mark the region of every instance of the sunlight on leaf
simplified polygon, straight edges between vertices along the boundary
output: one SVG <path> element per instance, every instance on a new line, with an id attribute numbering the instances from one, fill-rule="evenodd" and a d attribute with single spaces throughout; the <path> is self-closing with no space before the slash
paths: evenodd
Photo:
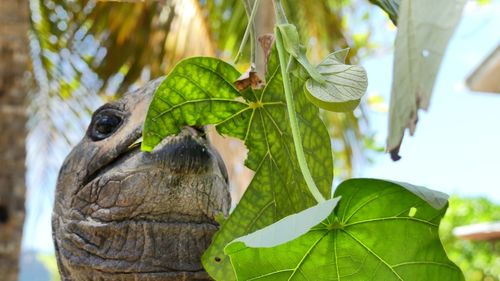
<path id="1" fill-rule="evenodd" d="M 317 211 L 319 205 L 294 215 L 294 219 L 284 220 L 234 241 L 226 248 L 239 280 L 337 280 L 341 281 L 374 280 L 399 280 L 410 281 L 433 280 L 464 281 L 464 277 L 458 267 L 448 259 L 439 239 L 438 232 L 439 224 L 446 210 L 446 204 L 435 210 L 429 203 L 441 200 L 442 194 L 422 187 L 404 186 L 395 183 L 371 179 L 354 179 L 343 182 L 334 194 L 342 197 L 329 217 L 323 221 L 315 221 L 322 216 L 308 217 L 305 213 Z M 295 239 L 286 241 L 274 247 L 269 247 L 266 240 L 279 238 L 261 238 L 262 234 L 278 236 L 285 236 L 287 232 L 296 231 L 297 225 L 311 223 L 307 220 L 311 220 L 317 224 L 305 234 Z M 425 201 L 420 195 L 426 194 Z"/>
<path id="2" fill-rule="evenodd" d="M 247 103 L 237 99 L 240 95 L 238 90 L 231 83 L 239 77 L 239 73 L 231 66 L 219 60 L 208 58 L 191 58 L 180 62 L 164 81 L 160 85 L 156 91 L 155 96 L 149 108 L 144 127 L 144 140 L 141 148 L 146 151 L 151 151 L 164 137 L 178 133 L 183 125 L 198 126 L 209 124 L 222 124 L 250 109 Z"/>

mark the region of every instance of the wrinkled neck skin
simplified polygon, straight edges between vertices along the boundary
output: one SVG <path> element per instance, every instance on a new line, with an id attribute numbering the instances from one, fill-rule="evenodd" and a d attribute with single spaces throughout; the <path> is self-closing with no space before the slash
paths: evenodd
<path id="1" fill-rule="evenodd" d="M 97 110 L 85 136 L 67 157 L 60 171 L 52 220 L 53 232 L 57 258 L 62 280 L 73 281 L 94 280 L 210 280 L 201 263 L 201 255 L 209 245 L 218 227 L 215 216 L 219 214 L 227 216 L 230 204 L 226 170 L 216 151 L 212 149 L 207 140 L 193 129 L 185 128 L 176 136 L 168 137 L 151 152 L 142 152 L 139 145 L 134 144 L 141 136 L 144 119 L 153 94 L 160 81 L 156 79 L 135 92 L 127 93 L 121 100 L 105 105 Z M 121 124 L 109 137 L 96 141 L 91 138 L 92 125 L 99 111 L 109 109 L 121 118 Z"/>

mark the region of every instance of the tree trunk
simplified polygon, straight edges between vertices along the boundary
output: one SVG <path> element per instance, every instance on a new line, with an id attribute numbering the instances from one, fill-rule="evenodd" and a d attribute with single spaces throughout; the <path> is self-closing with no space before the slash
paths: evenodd
<path id="1" fill-rule="evenodd" d="M 17 281 L 20 249 L 24 219 L 25 185 L 25 151 L 26 123 L 27 119 L 26 112 L 26 91 L 24 85 L 24 75 L 27 70 L 28 60 L 28 40 L 27 35 L 29 24 L 29 18 L 28 1 L 18 0 L 0 0 L 0 143 L 0 267 L 1 279 L 5 281 Z"/>

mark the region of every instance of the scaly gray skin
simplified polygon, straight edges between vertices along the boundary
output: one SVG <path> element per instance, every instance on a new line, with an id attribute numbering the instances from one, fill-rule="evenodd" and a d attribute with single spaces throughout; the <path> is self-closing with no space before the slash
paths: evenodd
<path id="1" fill-rule="evenodd" d="M 176 136 L 168 137 L 150 153 L 140 151 L 140 146 L 134 143 L 141 137 L 143 123 L 154 91 L 161 80 L 155 80 L 139 90 L 127 94 L 120 100 L 103 106 L 95 112 L 86 135 L 67 157 L 61 169 L 58 179 L 55 204 L 52 217 L 53 235 L 59 268 L 62 280 L 74 281 L 93 280 L 210 280 L 201 265 L 200 257 L 211 241 L 212 236 L 219 227 L 214 218 L 218 214 L 228 215 L 230 205 L 226 170 L 217 153 L 210 146 L 205 138 L 192 128 L 185 128 Z"/>

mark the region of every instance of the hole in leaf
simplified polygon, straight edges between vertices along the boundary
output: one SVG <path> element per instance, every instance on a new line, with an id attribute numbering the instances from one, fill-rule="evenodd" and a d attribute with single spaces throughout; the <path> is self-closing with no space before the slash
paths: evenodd
<path id="1" fill-rule="evenodd" d="M 217 262 L 220 262 L 221 260 L 221 258 L 220 257 L 216 257 L 213 259 Z"/>
<path id="2" fill-rule="evenodd" d="M 423 49 L 422 52 L 422 56 L 424 57 L 428 57 L 430 54 L 429 50 L 425 49 Z"/>
<path id="3" fill-rule="evenodd" d="M 409 211 L 409 214 L 407 214 L 411 217 L 414 217 L 417 212 L 417 208 L 413 207 L 411 207 Z"/>
<path id="4" fill-rule="evenodd" d="M 9 214 L 8 210 L 6 206 L 1 205 L 0 208 L 0 223 L 5 223 L 7 222 L 9 218 Z"/>

